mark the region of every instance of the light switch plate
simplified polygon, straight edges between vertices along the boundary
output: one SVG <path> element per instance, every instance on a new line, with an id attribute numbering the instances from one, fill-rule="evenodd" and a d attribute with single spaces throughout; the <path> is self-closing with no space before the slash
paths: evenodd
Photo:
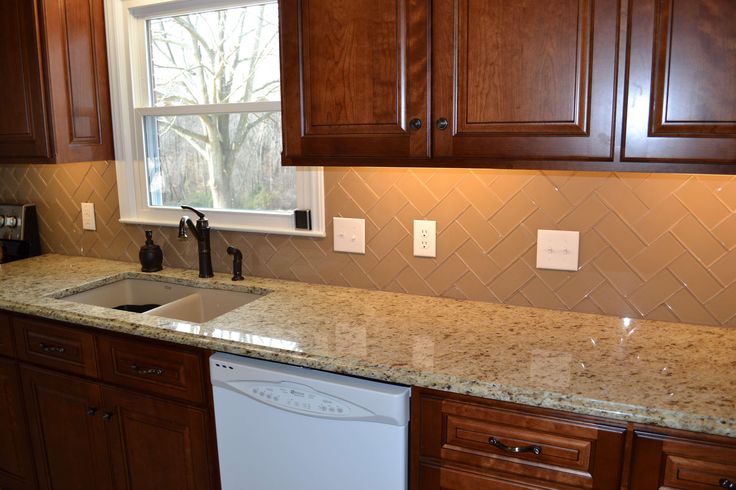
<path id="1" fill-rule="evenodd" d="M 334 237 L 333 247 L 334 251 L 365 254 L 365 219 L 345 218 L 333 217 L 333 229 Z"/>
<path id="2" fill-rule="evenodd" d="M 94 203 L 81 203 L 82 224 L 83 230 L 87 230 L 96 231 L 96 223 L 94 209 Z"/>
<path id="3" fill-rule="evenodd" d="M 537 254 L 536 267 L 540 269 L 547 269 L 571 271 L 577 271 L 579 258 L 579 232 L 575 231 L 547 230 L 538 230 L 537 241 Z"/>

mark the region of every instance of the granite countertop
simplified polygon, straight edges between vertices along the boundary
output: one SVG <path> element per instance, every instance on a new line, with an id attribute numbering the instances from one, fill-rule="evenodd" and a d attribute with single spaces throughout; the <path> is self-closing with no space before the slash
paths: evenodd
<path id="1" fill-rule="evenodd" d="M 258 278 L 233 283 L 225 273 L 210 279 L 198 279 L 196 270 L 168 269 L 152 274 L 141 274 L 137 264 L 59 255 L 46 255 L 0 266 L 0 309 L 238 354 L 382 380 L 627 421 L 736 437 L 736 329 L 660 322 L 355 289 Z M 127 277 L 149 279 L 256 292 L 271 291 L 263 297 L 206 323 L 196 324 L 69 302 L 57 298 Z"/>

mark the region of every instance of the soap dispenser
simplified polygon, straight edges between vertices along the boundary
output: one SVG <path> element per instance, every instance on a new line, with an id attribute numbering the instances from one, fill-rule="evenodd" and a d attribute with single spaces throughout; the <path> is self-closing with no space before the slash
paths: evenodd
<path id="1" fill-rule="evenodd" d="M 162 270 L 163 254 L 162 250 L 159 245 L 154 244 L 152 237 L 152 230 L 145 230 L 146 241 L 144 245 L 140 248 L 139 257 L 142 272 L 156 272 Z"/>

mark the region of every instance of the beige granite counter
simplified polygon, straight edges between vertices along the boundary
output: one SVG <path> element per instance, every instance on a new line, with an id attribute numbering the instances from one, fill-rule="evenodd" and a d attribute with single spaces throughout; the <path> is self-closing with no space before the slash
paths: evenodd
<path id="1" fill-rule="evenodd" d="M 168 269 L 154 274 L 140 274 L 138 264 L 56 255 L 47 255 L 0 266 L 0 309 L 186 344 L 371 378 L 616 419 L 736 437 L 736 329 L 658 322 L 363 290 L 257 278 L 234 283 L 223 273 L 212 279 L 199 279 L 193 270 Z M 269 290 L 264 297 L 204 324 L 191 324 L 162 318 L 73 303 L 56 298 L 126 277 L 135 277 L 250 291 Z"/>

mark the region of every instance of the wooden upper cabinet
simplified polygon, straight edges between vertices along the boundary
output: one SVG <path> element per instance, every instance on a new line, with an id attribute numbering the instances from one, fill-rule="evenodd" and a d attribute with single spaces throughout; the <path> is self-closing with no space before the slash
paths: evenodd
<path id="1" fill-rule="evenodd" d="M 41 67 L 41 55 L 39 49 L 39 38 L 36 26 L 36 9 L 35 2 L 27 0 L 4 0 L 0 4 L 0 69 L 2 73 L 0 77 L 0 162 L 12 157 L 32 159 L 51 157 L 51 149 L 49 145 L 44 92 Z"/>
<path id="2" fill-rule="evenodd" d="M 280 4 L 282 64 L 282 95 L 284 134 L 284 162 L 298 163 L 301 157 L 429 157 L 427 86 L 428 82 L 428 6 L 426 0 L 283 0 Z"/>
<path id="3" fill-rule="evenodd" d="M 629 14 L 630 24 L 628 62 L 628 78 L 626 82 L 626 110 L 622 160 L 736 164 L 736 20 L 736 3 L 732 0 L 631 0 Z"/>
<path id="4" fill-rule="evenodd" d="M 0 162 L 57 163 L 114 159 L 103 5 L 102 0 L 7 0 L 0 7 L 0 68 L 3 73 L 0 90 Z"/>
<path id="5" fill-rule="evenodd" d="M 433 153 L 434 157 L 482 157 L 490 159 L 613 160 L 613 149 L 616 63 L 619 3 L 614 0 L 440 0 L 433 2 L 432 53 L 433 111 L 435 122 Z"/>

